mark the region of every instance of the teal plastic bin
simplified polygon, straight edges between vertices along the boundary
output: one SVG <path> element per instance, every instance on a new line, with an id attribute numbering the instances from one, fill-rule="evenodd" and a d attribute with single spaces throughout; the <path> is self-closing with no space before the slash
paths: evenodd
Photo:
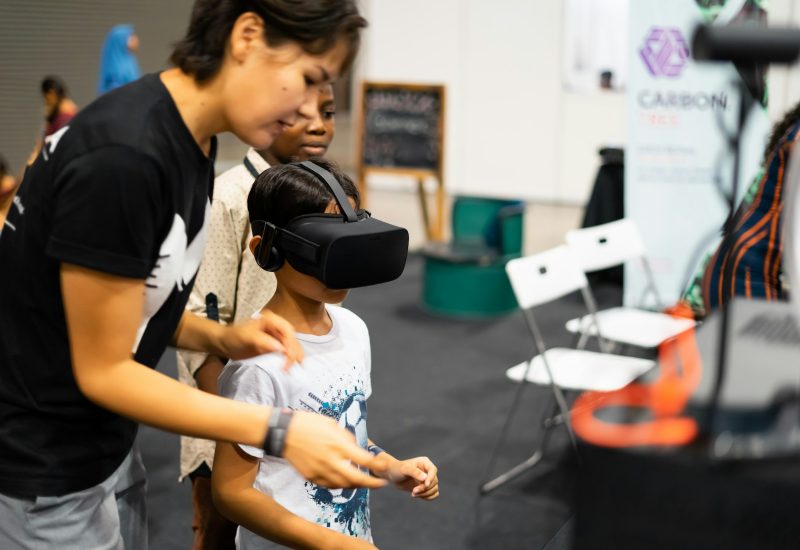
<path id="1" fill-rule="evenodd" d="M 432 313 L 459 318 L 487 318 L 509 313 L 517 309 L 517 303 L 505 271 L 505 265 L 508 261 L 521 255 L 523 227 L 523 204 L 519 201 L 513 201 L 472 197 L 458 197 L 454 202 L 452 220 L 453 241 L 449 243 L 431 243 L 423 248 L 424 265 L 422 301 L 424 309 Z"/>

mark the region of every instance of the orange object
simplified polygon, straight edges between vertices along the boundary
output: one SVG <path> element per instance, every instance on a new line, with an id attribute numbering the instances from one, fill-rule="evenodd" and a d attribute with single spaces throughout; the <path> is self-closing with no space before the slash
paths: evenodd
<path id="1" fill-rule="evenodd" d="M 595 445 L 615 448 L 650 445 L 665 446 L 684 445 L 690 443 L 698 433 L 697 422 L 692 418 L 681 416 L 690 396 L 698 388 L 702 370 L 701 360 L 696 342 L 694 328 L 659 346 L 659 363 L 661 374 L 652 384 L 635 383 L 613 392 L 585 392 L 578 397 L 572 409 L 572 422 L 575 433 L 584 440 Z M 653 420 L 636 423 L 614 423 L 596 418 L 595 413 L 609 407 L 629 407 L 650 409 L 654 416 Z M 676 316 L 691 316 L 688 306 L 681 304 L 666 312 Z"/>

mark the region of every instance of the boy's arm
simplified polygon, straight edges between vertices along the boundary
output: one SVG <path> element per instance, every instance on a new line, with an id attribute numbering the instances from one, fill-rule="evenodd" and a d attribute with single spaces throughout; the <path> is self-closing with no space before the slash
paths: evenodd
<path id="1" fill-rule="evenodd" d="M 428 457 L 418 457 L 400 461 L 368 439 L 369 450 L 381 464 L 381 471 L 373 471 L 374 475 L 394 483 L 399 489 L 410 491 L 412 496 L 426 500 L 433 500 L 439 497 L 438 469 Z"/>
<path id="2" fill-rule="evenodd" d="M 218 385 L 218 378 L 224 368 L 224 365 L 219 357 L 212 355 L 207 355 L 205 359 L 194 373 L 194 378 L 198 388 L 206 392 L 214 394 L 219 394 Z"/>
<path id="3" fill-rule="evenodd" d="M 246 454 L 235 444 L 219 442 L 216 447 L 212 480 L 212 493 L 217 509 L 230 520 L 263 537 L 292 548 L 311 549 L 376 549 L 373 545 L 366 541 L 347 536 L 306 520 L 290 512 L 271 498 L 253 487 L 259 465 L 259 460 Z"/>
<path id="4" fill-rule="evenodd" d="M 264 441 L 271 408 L 233 401 L 191 388 L 135 361 L 131 356 L 144 303 L 144 281 L 119 277 L 68 264 L 61 264 L 61 287 L 74 375 L 78 388 L 89 399 L 100 406 L 130 419 L 173 432 L 210 439 L 233 441 L 260 447 Z M 347 459 L 368 468 L 380 467 L 368 453 L 356 446 L 351 435 L 331 420 L 314 414 L 296 412 L 286 434 L 284 455 L 303 477 L 322 485 L 340 487 L 358 486 L 371 487 L 381 486 L 346 463 Z M 212 321 L 202 320 L 218 331 L 227 330 Z"/>

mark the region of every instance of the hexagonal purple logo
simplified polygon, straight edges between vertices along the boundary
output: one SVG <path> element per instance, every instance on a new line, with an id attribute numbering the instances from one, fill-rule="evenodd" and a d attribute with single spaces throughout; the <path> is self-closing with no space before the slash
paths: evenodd
<path id="1" fill-rule="evenodd" d="M 664 76 L 670 78 L 675 78 L 679 76 L 686 65 L 690 55 L 688 46 L 680 32 L 677 28 L 652 27 L 639 51 L 641 57 L 650 73 L 656 77 Z"/>

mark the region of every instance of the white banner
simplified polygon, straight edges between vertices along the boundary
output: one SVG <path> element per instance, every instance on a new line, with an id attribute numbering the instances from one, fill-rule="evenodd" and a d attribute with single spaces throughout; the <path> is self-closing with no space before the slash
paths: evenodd
<path id="1" fill-rule="evenodd" d="M 715 182 L 715 178 L 728 194 L 731 188 L 733 154 L 728 149 L 720 124 L 730 133 L 736 129 L 739 105 L 738 83 L 741 78 L 732 63 L 701 63 L 693 60 L 689 51 L 695 27 L 712 17 L 693 0 L 636 0 L 630 2 L 630 43 L 625 184 L 625 214 L 637 222 L 645 240 L 659 293 L 664 305 L 674 304 L 682 292 L 688 274 L 696 268 L 689 264 L 699 260 L 701 243 L 712 243 L 727 215 L 728 207 Z M 743 153 L 738 191 L 740 197 L 750 184 L 759 166 L 770 123 L 763 108 L 757 103 L 750 114 L 742 145 Z M 714 19 L 714 24 L 726 24 L 735 19 L 763 15 L 763 11 L 751 0 L 729 0 Z M 641 266 L 634 262 L 625 268 L 625 304 L 636 305 L 641 297 L 647 279 Z"/>

